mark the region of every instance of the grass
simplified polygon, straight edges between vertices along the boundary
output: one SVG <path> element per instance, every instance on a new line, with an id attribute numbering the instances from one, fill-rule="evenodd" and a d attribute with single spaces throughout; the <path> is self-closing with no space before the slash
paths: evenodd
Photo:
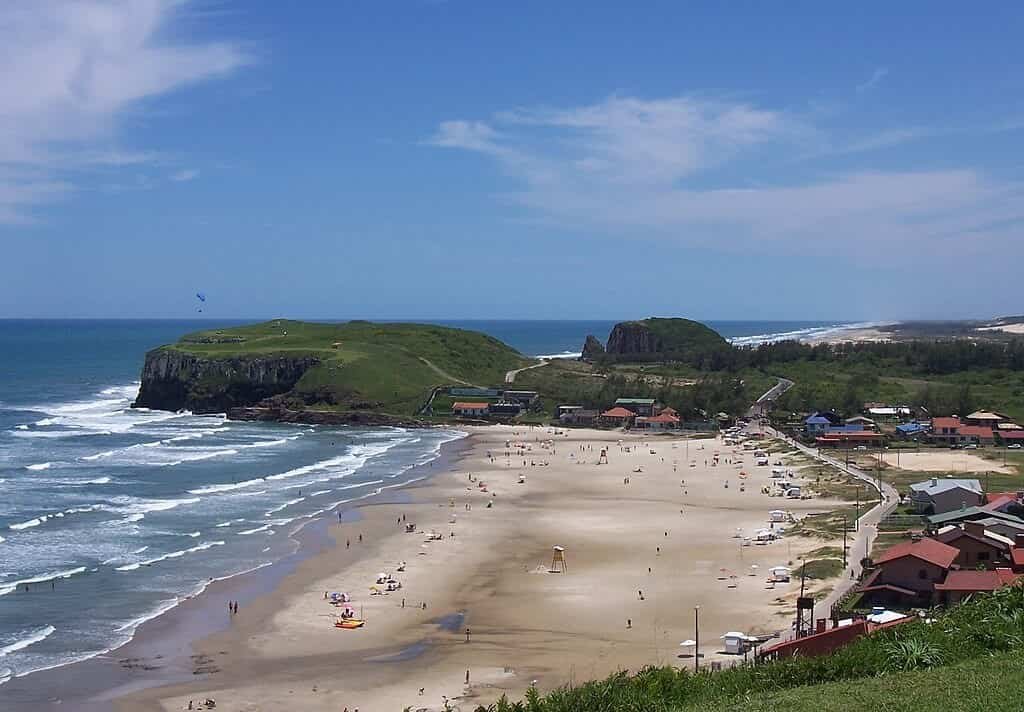
<path id="1" fill-rule="evenodd" d="M 314 356 L 320 363 L 307 370 L 289 394 L 297 407 L 324 409 L 367 409 L 396 414 L 412 414 L 425 400 L 434 386 L 467 384 L 487 386 L 503 384 L 506 371 L 530 364 L 530 360 L 496 339 L 476 332 L 424 324 L 379 324 L 367 322 L 351 322 L 336 324 L 276 320 L 269 322 L 221 330 L 209 330 L 186 335 L 176 343 L 162 348 L 179 351 L 214 360 L 286 356 Z"/>
<path id="2" fill-rule="evenodd" d="M 603 680 L 541 694 L 532 689 L 523 702 L 500 701 L 477 712 L 611 712 L 615 711 L 690 712 L 698 710 L 890 710 L 894 712 L 929 712 L 933 710 L 1020 709 L 1024 661 L 1024 587 L 1017 584 L 987 595 L 979 595 L 947 610 L 933 612 L 928 621 L 918 619 L 865 636 L 827 656 L 795 657 L 754 665 L 737 665 L 718 672 L 693 673 L 689 667 L 648 667 L 632 675 L 624 671 Z"/>

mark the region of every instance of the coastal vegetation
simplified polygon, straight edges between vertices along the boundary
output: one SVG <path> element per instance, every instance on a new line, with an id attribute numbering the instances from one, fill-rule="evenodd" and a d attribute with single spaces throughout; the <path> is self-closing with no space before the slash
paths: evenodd
<path id="1" fill-rule="evenodd" d="M 692 662 L 681 660 L 679 667 L 648 667 L 632 675 L 624 671 L 604 679 L 573 687 L 564 687 L 543 695 L 531 690 L 523 701 L 511 702 L 505 699 L 487 707 L 479 707 L 477 712 L 533 712 L 651 710 L 670 712 L 737 709 L 845 710 L 856 709 L 902 710 L 909 712 L 984 708 L 978 700 L 991 700 L 997 709 L 1015 709 L 1022 689 L 1016 681 L 1024 667 L 1024 587 L 1016 585 L 988 594 L 979 594 L 960 605 L 865 636 L 831 654 L 817 657 L 796 657 L 756 664 L 742 664 L 720 671 L 691 671 Z M 964 674 L 981 673 L 987 684 L 965 683 Z M 949 689 L 954 704 L 934 696 Z M 894 700 L 893 693 L 904 690 L 907 695 Z"/>

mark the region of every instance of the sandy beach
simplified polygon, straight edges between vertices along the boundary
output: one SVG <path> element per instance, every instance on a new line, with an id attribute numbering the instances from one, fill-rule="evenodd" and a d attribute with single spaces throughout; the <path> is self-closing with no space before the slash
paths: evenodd
<path id="1" fill-rule="evenodd" d="M 544 690 L 650 664 L 693 665 L 679 641 L 695 637 L 694 608 L 699 605 L 702 663 L 728 660 L 719 637 L 727 631 L 764 634 L 789 631 L 799 582 L 767 586 L 768 567 L 797 563 L 798 556 L 830 542 L 793 536 L 763 545 L 741 546 L 742 539 L 767 526 L 770 509 L 788 509 L 795 516 L 828 510 L 838 503 L 820 499 L 792 500 L 769 497 L 760 490 L 770 483 L 770 467 L 754 467 L 752 452 L 741 453 L 717 440 L 628 435 L 606 431 L 490 426 L 473 428 L 460 457 L 411 490 L 413 504 L 366 504 L 359 521 L 330 526 L 335 545 L 301 563 L 274 591 L 242 607 L 227 628 L 194 644 L 195 682 L 134 692 L 118 701 L 120 710 L 182 710 L 207 698 L 215 698 L 218 710 L 362 710 L 443 709 L 446 699 L 465 710 L 507 694 L 517 698 L 532 685 Z M 324 599 L 331 592 L 347 592 L 364 628 L 341 630 L 332 625 L 339 610 Z M 379 572 L 392 573 L 402 588 L 383 595 L 370 595 Z M 566 572 L 551 573 L 553 546 L 564 547 Z"/>

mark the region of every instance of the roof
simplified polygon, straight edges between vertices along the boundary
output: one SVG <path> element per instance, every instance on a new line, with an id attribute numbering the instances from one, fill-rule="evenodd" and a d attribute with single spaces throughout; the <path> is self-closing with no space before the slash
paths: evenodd
<path id="1" fill-rule="evenodd" d="M 958 428 L 960 425 L 960 421 L 958 417 L 955 416 L 951 417 L 935 417 L 932 421 L 932 426 L 933 430 L 944 428 Z"/>
<path id="2" fill-rule="evenodd" d="M 891 584 L 879 584 L 875 585 L 865 586 L 858 589 L 858 592 L 865 593 L 876 591 L 893 591 L 909 597 L 915 597 L 919 594 L 916 591 L 895 585 Z"/>
<path id="3" fill-rule="evenodd" d="M 960 553 L 958 549 L 931 538 L 926 537 L 916 541 L 900 543 L 885 551 L 880 557 L 875 560 L 875 564 L 882 564 L 909 556 L 935 565 L 941 568 L 948 568 Z"/>
<path id="4" fill-rule="evenodd" d="M 1024 440 L 1024 430 L 1014 430 L 1016 431 L 1001 432 L 1000 437 L 1005 440 Z"/>
<path id="5" fill-rule="evenodd" d="M 680 422 L 680 419 L 674 415 L 663 412 L 656 416 L 646 418 L 646 422 L 653 423 L 667 423 L 676 424 Z"/>
<path id="6" fill-rule="evenodd" d="M 630 418 L 635 416 L 636 414 L 632 411 L 622 407 L 614 407 L 600 414 L 602 417 L 615 418 Z"/>
<path id="7" fill-rule="evenodd" d="M 1024 534 L 1024 522 L 1016 522 L 1004 517 L 991 516 L 973 520 L 987 528 L 997 525 L 1010 528 Z"/>
<path id="8" fill-rule="evenodd" d="M 914 422 L 910 423 L 901 424 L 896 426 L 896 430 L 906 433 L 917 432 L 925 429 L 924 424 Z"/>
<path id="9" fill-rule="evenodd" d="M 979 480 L 975 479 L 957 478 L 933 478 L 922 482 L 912 483 L 910 486 L 910 491 L 918 493 L 922 493 L 932 496 L 954 489 L 960 488 L 968 490 L 981 495 L 983 490 Z"/>
<path id="10" fill-rule="evenodd" d="M 461 409 L 468 410 L 472 410 L 486 409 L 489 407 L 489 403 L 483 402 L 456 402 L 451 405 L 453 410 Z"/>
<path id="11" fill-rule="evenodd" d="M 1014 547 L 1010 552 L 1013 565 L 1017 567 L 1024 566 L 1024 549 Z"/>
<path id="12" fill-rule="evenodd" d="M 1008 505 L 1015 504 L 1017 503 L 1017 497 L 1016 493 L 1000 493 L 998 496 L 986 495 L 986 504 L 982 507 L 988 510 L 1000 510 Z"/>
<path id="13" fill-rule="evenodd" d="M 1023 430 L 1019 424 L 1012 422 L 1001 422 L 996 425 L 998 430 L 1008 430 L 1006 431 Z"/>
<path id="14" fill-rule="evenodd" d="M 948 573 L 944 582 L 935 584 L 935 590 L 968 592 L 983 591 L 992 591 L 1012 583 L 1019 578 L 1008 569 L 997 569 L 995 570 L 955 570 Z"/>
<path id="15" fill-rule="evenodd" d="M 965 538 L 985 545 L 997 550 L 1004 551 L 1009 548 L 1006 538 L 998 535 L 990 535 L 986 532 L 984 535 L 980 536 L 956 527 L 948 531 L 940 534 L 937 537 L 944 543 L 952 545 L 960 539 Z"/>
<path id="16" fill-rule="evenodd" d="M 997 518 L 1001 520 L 1019 524 L 1024 524 L 1024 520 L 1016 516 L 998 511 L 987 510 L 979 506 L 973 506 L 937 515 L 932 515 L 928 517 L 929 522 L 933 524 L 941 524 L 974 518 Z"/>
<path id="17" fill-rule="evenodd" d="M 993 420 L 998 421 L 1007 419 L 1006 417 L 994 412 L 984 411 L 978 410 L 965 417 L 968 419 L 975 420 Z"/>
<path id="18" fill-rule="evenodd" d="M 618 398 L 615 402 L 616 405 L 652 405 L 655 403 L 655 399 L 651 398 Z"/>
<path id="19" fill-rule="evenodd" d="M 958 434 L 962 436 L 985 438 L 993 438 L 993 429 L 989 426 L 983 426 L 965 425 L 959 427 Z"/>
<path id="20" fill-rule="evenodd" d="M 846 419 L 845 423 L 849 424 L 859 422 L 874 423 L 873 420 L 864 416 L 857 415 Z"/>
<path id="21" fill-rule="evenodd" d="M 830 420 L 822 416 L 816 414 L 807 417 L 804 421 L 805 424 L 831 424 Z"/>
<path id="22" fill-rule="evenodd" d="M 659 412 L 661 414 L 678 415 L 678 411 L 670 406 L 667 406 Z"/>

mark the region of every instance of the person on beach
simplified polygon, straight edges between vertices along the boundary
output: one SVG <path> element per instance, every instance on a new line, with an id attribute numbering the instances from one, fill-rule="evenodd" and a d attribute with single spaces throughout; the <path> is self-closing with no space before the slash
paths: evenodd
<path id="1" fill-rule="evenodd" d="M 346 547 L 347 549 L 350 548 L 350 539 L 347 539 L 346 542 Z"/>
<path id="2" fill-rule="evenodd" d="M 363 540 L 363 536 L 361 532 L 358 536 L 358 541 L 361 543 Z"/>

